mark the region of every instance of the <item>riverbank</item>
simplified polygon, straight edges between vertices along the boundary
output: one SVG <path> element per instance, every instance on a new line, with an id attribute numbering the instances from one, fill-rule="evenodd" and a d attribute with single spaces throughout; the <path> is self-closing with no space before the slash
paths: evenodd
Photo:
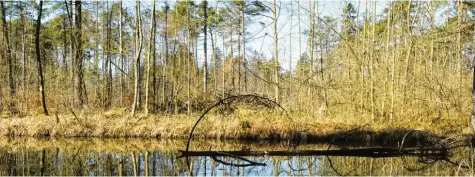
<path id="1" fill-rule="evenodd" d="M 342 119 L 324 118 L 324 116 L 311 117 L 295 114 L 286 115 L 282 112 L 273 110 L 261 110 L 239 109 L 234 114 L 222 115 L 216 112 L 211 113 L 199 123 L 194 134 L 194 138 L 209 139 L 263 140 L 287 140 L 317 142 L 337 141 L 341 143 L 348 141 L 355 143 L 370 143 L 381 144 L 390 143 L 394 145 L 399 142 L 407 135 L 406 141 L 419 141 L 432 138 L 463 137 L 471 135 L 471 131 L 462 120 L 454 118 L 435 118 L 425 122 L 403 119 L 395 121 L 383 120 L 373 121 L 369 118 L 352 118 Z M 0 118 L 0 136 L 17 137 L 21 136 L 30 137 L 87 137 L 110 138 L 157 138 L 182 139 L 187 138 L 193 125 L 198 118 L 198 114 L 190 116 L 182 115 L 154 115 L 146 116 L 139 114 L 135 117 L 130 117 L 128 112 L 124 110 L 116 110 L 95 114 L 80 114 L 76 117 L 71 115 L 45 116 L 41 115 L 18 118 Z"/>
<path id="2" fill-rule="evenodd" d="M 57 149 L 69 152 L 74 152 L 80 149 L 84 151 L 107 152 L 123 153 L 136 152 L 145 152 L 166 151 L 176 153 L 186 148 L 186 141 L 182 140 L 170 139 L 156 140 L 158 139 L 128 138 L 46 138 L 17 137 L 15 138 L 0 138 L 0 148 L 7 149 L 12 152 L 19 151 L 23 148 L 39 150 L 46 149 Z M 301 144 L 298 146 L 292 146 L 286 143 L 251 142 L 247 141 L 219 140 L 197 140 L 192 143 L 191 150 L 210 150 L 209 148 L 229 151 L 234 150 L 243 150 L 243 148 L 250 149 L 254 151 L 264 151 L 287 150 L 290 148 L 294 148 L 302 150 L 316 149 L 323 150 L 328 149 L 329 144 Z M 332 149 L 337 149 L 337 146 L 332 146 Z M 347 147 L 355 147 L 350 145 Z"/>

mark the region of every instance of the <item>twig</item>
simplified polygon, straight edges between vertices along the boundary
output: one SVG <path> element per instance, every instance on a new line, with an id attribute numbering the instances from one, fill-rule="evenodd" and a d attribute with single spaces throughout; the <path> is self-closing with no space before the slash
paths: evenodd
<path id="1" fill-rule="evenodd" d="M 56 119 L 56 123 L 59 123 L 59 117 L 57 112 L 55 112 Z"/>
<path id="2" fill-rule="evenodd" d="M 405 143 L 405 138 L 411 133 L 417 130 L 412 130 L 410 131 L 404 135 L 404 136 L 401 141 L 400 148 L 399 146 L 399 151 L 401 151 L 403 147 L 404 141 Z"/>
<path id="3" fill-rule="evenodd" d="M 257 166 L 266 166 L 266 164 L 262 163 L 260 163 L 249 161 L 253 163 L 247 164 L 237 164 L 225 162 L 216 158 L 216 156 L 212 156 L 213 160 L 215 160 L 215 161 L 224 165 L 234 166 L 239 167 Z"/>
<path id="4" fill-rule="evenodd" d="M 73 110 L 72 111 L 72 107 L 71 109 L 70 107 L 65 104 L 67 103 L 62 102 L 64 103 L 62 103 L 64 107 L 68 108 L 69 111 L 73 114 L 74 118 L 74 120 L 78 121 L 79 123 L 79 120 L 77 116 Z"/>

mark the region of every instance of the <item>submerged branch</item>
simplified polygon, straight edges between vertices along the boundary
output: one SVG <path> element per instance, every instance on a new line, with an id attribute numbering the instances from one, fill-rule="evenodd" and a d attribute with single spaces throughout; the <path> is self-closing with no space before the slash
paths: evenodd
<path id="1" fill-rule="evenodd" d="M 428 149 L 414 148 L 401 149 L 395 148 L 365 148 L 363 149 L 351 149 L 329 150 L 315 150 L 293 151 L 180 151 L 181 155 L 177 158 L 185 157 L 204 156 L 209 156 L 213 157 L 220 156 L 230 156 L 230 155 L 234 157 L 239 156 L 335 156 L 368 157 L 376 158 L 385 157 L 415 156 L 447 157 L 449 154 L 448 150 L 443 148 L 426 148 Z"/>

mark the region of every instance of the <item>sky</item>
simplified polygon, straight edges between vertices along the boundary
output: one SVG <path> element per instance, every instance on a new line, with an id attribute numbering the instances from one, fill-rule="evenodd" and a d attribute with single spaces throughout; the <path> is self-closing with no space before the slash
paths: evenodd
<path id="1" fill-rule="evenodd" d="M 279 61 L 283 69 L 288 70 L 290 62 L 293 69 L 295 68 L 299 55 L 299 38 L 297 8 L 297 0 L 292 1 L 288 0 L 277 0 L 278 6 L 280 6 L 280 14 L 278 18 L 279 56 Z M 265 17 L 247 17 L 246 24 L 249 24 L 246 29 L 247 36 L 246 37 L 247 59 L 252 54 L 253 50 L 263 53 L 267 60 L 273 58 L 274 44 L 273 37 L 274 33 L 272 20 Z M 317 1 L 317 11 L 321 17 L 325 16 L 329 16 L 337 19 L 337 21 L 341 21 L 343 9 L 345 5 L 346 1 L 327 0 Z M 302 32 L 309 29 L 309 3 L 314 2 L 313 0 L 300 0 L 301 12 L 301 28 Z M 372 13 L 374 1 L 354 0 L 350 0 L 360 15 L 364 14 L 365 4 L 368 1 L 368 10 Z M 201 66 L 204 61 L 204 50 L 203 43 L 204 35 L 200 33 L 198 47 L 198 65 Z M 127 0 L 123 2 L 123 7 L 128 9 L 130 13 L 134 14 L 135 1 Z M 376 1 L 376 10 L 377 14 L 381 14 L 383 9 L 387 7 L 388 1 Z M 151 0 L 141 1 L 143 11 L 151 9 L 152 4 Z M 212 62 L 212 56 L 211 39 L 208 39 L 208 64 Z M 306 51 L 307 36 L 302 34 L 301 43 L 302 41 L 302 53 Z M 209 7 L 215 7 L 217 5 L 221 7 L 223 6 L 222 2 L 214 1 L 209 1 Z M 165 5 L 164 0 L 159 0 L 156 4 L 158 9 Z M 219 36 L 216 45 L 221 49 L 223 45 L 223 42 Z M 54 16 L 54 13 L 45 17 L 44 22 L 50 17 Z M 272 1 L 264 1 L 272 7 Z M 263 22 L 267 27 L 263 28 L 259 22 Z M 173 5 L 175 1 L 169 0 L 169 4 Z M 291 1 L 293 14 L 291 19 Z M 235 44 L 235 55 L 237 52 L 237 47 Z M 338 31 L 342 28 L 338 26 L 336 30 Z M 148 17 L 143 21 L 147 23 Z M 198 5 L 202 0 L 197 0 Z M 268 16 L 272 16 L 269 11 Z M 86 1 L 90 3 L 95 1 Z M 61 10 L 57 13 L 63 13 Z M 144 29 L 149 30 L 146 26 Z M 292 48 L 289 47 L 291 42 Z M 147 30 L 144 34 L 148 34 Z M 234 39 L 237 39 L 237 34 Z M 230 52 L 228 49 L 226 53 Z"/>
<path id="2" fill-rule="evenodd" d="M 286 1 L 277 1 L 277 3 L 281 5 L 281 12 L 278 18 L 279 56 L 279 61 L 283 69 L 288 70 L 290 61 L 292 64 L 292 68 L 295 68 L 299 55 L 299 39 L 297 7 L 297 1 L 292 1 L 292 6 L 293 14 L 291 19 L 290 8 L 291 0 Z M 247 39 L 246 48 L 256 50 L 263 53 L 268 60 L 274 57 L 274 44 L 273 37 L 274 33 L 272 20 L 264 17 L 253 17 L 245 23 L 251 23 L 251 25 L 246 29 L 248 34 Z M 341 21 L 342 14 L 345 3 L 344 1 L 331 1 L 318 1 L 317 4 L 318 9 L 317 10 L 320 16 L 330 16 L 335 18 L 339 21 Z M 309 29 L 309 3 L 315 1 L 300 0 L 301 12 L 301 30 L 304 31 Z M 359 14 L 364 14 L 365 1 L 351 1 L 357 10 L 359 6 Z M 387 5 L 387 1 L 376 1 L 376 10 L 379 15 Z M 198 50 L 198 62 L 201 64 L 204 60 L 203 46 Z M 302 34 L 301 40 L 302 44 L 302 53 L 306 51 L 307 36 Z M 263 29 L 259 22 L 263 22 L 270 25 Z M 371 11 L 373 9 L 370 1 L 367 8 Z M 247 59 L 252 51 L 247 49 Z M 222 41 L 218 39 L 218 44 L 222 45 Z M 337 29 L 338 31 L 341 27 L 339 25 Z M 208 51 L 208 56 L 212 52 Z M 272 3 L 272 1 L 267 1 L 268 3 Z M 292 48 L 290 48 L 290 43 L 292 44 Z M 264 36 L 267 32 L 268 36 Z M 250 37 L 255 36 L 254 39 Z"/>

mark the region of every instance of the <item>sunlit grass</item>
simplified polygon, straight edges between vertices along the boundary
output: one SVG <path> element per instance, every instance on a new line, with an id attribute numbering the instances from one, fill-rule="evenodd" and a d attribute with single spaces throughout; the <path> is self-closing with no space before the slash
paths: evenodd
<path id="1" fill-rule="evenodd" d="M 234 139 L 270 139 L 274 140 L 303 139 L 321 138 L 330 135 L 338 135 L 349 131 L 370 132 L 374 135 L 392 132 L 394 137 L 399 137 L 411 130 L 427 132 L 434 136 L 449 137 L 470 135 L 471 131 L 461 119 L 456 117 L 437 117 L 427 118 L 423 121 L 416 121 L 410 118 L 399 118 L 391 120 L 381 119 L 373 120 L 366 114 L 356 114 L 345 111 L 341 111 L 337 114 L 322 113 L 311 116 L 304 114 L 290 112 L 288 117 L 284 111 L 264 109 L 260 110 L 244 108 L 235 110 L 232 114 L 224 115 L 217 112 L 211 112 L 198 126 L 194 134 L 195 138 Z M 0 119 L 0 136 L 62 137 L 105 137 L 109 138 L 118 137 L 165 138 L 187 138 L 193 125 L 200 114 L 186 115 L 147 115 L 139 114 L 135 117 L 130 117 L 129 112 L 123 109 L 114 109 L 109 111 L 97 113 L 84 111 L 78 114 L 78 119 L 68 114 L 58 115 L 58 123 L 55 116 L 34 115 L 21 118 L 6 118 Z M 350 132 L 347 137 L 361 138 L 362 134 L 355 134 Z"/>

